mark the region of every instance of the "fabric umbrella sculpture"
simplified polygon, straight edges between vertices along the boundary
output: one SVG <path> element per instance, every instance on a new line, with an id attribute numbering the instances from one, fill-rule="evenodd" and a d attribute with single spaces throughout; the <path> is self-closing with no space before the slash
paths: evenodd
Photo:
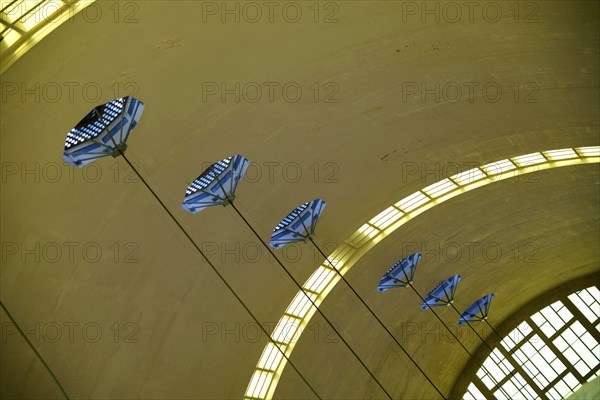
<path id="1" fill-rule="evenodd" d="M 313 237 L 315 232 L 317 222 L 321 214 L 324 210 L 326 206 L 326 202 L 321 199 L 316 199 L 298 206 L 291 212 L 274 228 L 269 245 L 273 248 L 278 249 L 290 243 L 303 242 Z"/>
<path id="2" fill-rule="evenodd" d="M 63 157 L 66 162 L 77 167 L 81 167 L 99 158 L 107 156 L 117 157 L 122 156 L 129 166 L 156 199 L 162 207 L 208 264 L 261 329 L 268 337 L 269 333 L 212 263 L 134 166 L 124 154 L 127 147 L 126 142 L 131 131 L 138 125 L 144 106 L 142 102 L 132 96 L 116 99 L 96 107 L 85 116 L 67 135 Z M 186 210 L 195 213 L 209 206 L 220 204 L 225 205 L 233 201 L 235 189 L 248 164 L 246 159 L 238 155 L 221 161 L 212 165 L 207 172 L 198 177 L 186 191 Z M 273 341 L 273 344 L 299 375 L 313 393 L 320 398 L 315 390 L 283 351 Z"/>
<path id="3" fill-rule="evenodd" d="M 235 197 L 235 191 L 239 182 L 246 172 L 249 162 L 246 158 L 238 154 L 219 161 L 213 164 L 207 169 L 187 187 L 185 197 L 182 206 L 183 209 L 193 214 L 195 214 L 211 206 L 232 204 Z"/>
<path id="4" fill-rule="evenodd" d="M 488 317 L 490 305 L 493 298 L 495 297 L 494 294 L 488 294 L 475 301 L 472 305 L 463 312 L 458 322 L 459 326 L 473 322 L 481 322 L 486 321 L 487 317 Z"/>
<path id="5" fill-rule="evenodd" d="M 128 96 L 123 98 L 119 98 L 98 106 L 92 110 L 72 129 L 67 134 L 63 158 L 65 162 L 73 166 L 82 167 L 101 157 L 109 156 L 116 157 L 123 154 L 127 147 L 126 142 L 130 133 L 138 124 L 144 109 L 144 104 L 134 97 Z"/>
<path id="6" fill-rule="evenodd" d="M 326 203 L 320 199 L 315 199 L 299 206 L 294 209 L 277 224 L 273 230 L 269 246 L 278 250 L 291 243 L 304 242 L 309 241 L 316 249 L 331 267 L 331 268 L 351 290 L 399 347 L 425 377 L 436 391 L 443 397 L 442 393 L 403 346 L 347 280 L 339 270 L 340 266 L 337 262 L 330 260 L 314 240 L 316 225 L 325 207 Z M 415 266 L 421 254 L 415 253 L 418 254 L 417 258 L 407 262 L 414 262 Z"/>
<path id="7" fill-rule="evenodd" d="M 416 267 L 422 256 L 421 254 L 417 252 L 399 261 L 395 264 L 383 275 L 377 288 L 378 291 L 383 293 L 391 288 L 404 288 L 413 284 Z"/>
<path id="8" fill-rule="evenodd" d="M 353 354 L 382 390 L 391 398 L 391 396 L 363 361 L 356 353 L 337 329 L 315 304 L 312 298 L 262 239 L 258 233 L 234 204 L 236 187 L 247 169 L 249 161 L 241 155 L 236 155 L 218 161 L 207 168 L 187 187 L 185 196 L 181 207 L 190 213 L 195 214 L 210 206 L 219 205 L 231 205 L 233 209 L 277 262 L 284 271 L 302 292 L 323 318 L 327 321 L 334 331 Z M 294 227 L 298 223 L 295 217 L 299 217 L 303 224 L 311 225 L 313 233 L 318 214 L 310 213 L 312 209 L 307 202 L 302 209 L 295 214 L 294 221 L 289 221 Z M 325 206 L 325 202 L 321 200 L 316 200 L 312 203 L 319 201 L 321 210 Z"/>
<path id="9" fill-rule="evenodd" d="M 425 298 L 421 306 L 421 309 L 425 310 L 432 307 L 439 306 L 449 306 L 453 303 L 456 290 L 458 283 L 461 279 L 460 275 L 456 274 L 437 285 Z"/>

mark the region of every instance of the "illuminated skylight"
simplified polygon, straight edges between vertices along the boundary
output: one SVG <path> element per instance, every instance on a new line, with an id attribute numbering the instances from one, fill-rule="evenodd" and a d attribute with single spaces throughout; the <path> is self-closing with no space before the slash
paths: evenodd
<path id="1" fill-rule="evenodd" d="M 431 199 L 419 191 L 394 204 L 399 208 L 405 212 L 409 212 L 419 207 Z"/>
<path id="2" fill-rule="evenodd" d="M 457 174 L 449 179 L 458 186 L 441 195 L 434 192 L 428 196 L 423 192 L 419 191 L 408 196 L 377 214 L 350 235 L 328 258 L 343 261 L 344 268 L 340 272 L 344 275 L 365 254 L 381 240 L 417 215 L 419 210 L 442 203 L 452 197 L 474 189 L 513 176 L 502 172 L 511 171 L 525 174 L 544 169 L 555 168 L 561 166 L 600 162 L 600 146 L 576 148 L 578 158 L 567 159 L 559 163 L 547 160 L 539 163 L 535 169 L 527 169 L 525 164 L 542 160 L 532 155 L 542 153 L 533 153 L 504 160 Z M 266 346 L 252 377 L 245 395 L 245 399 L 272 399 L 279 378 L 287 362 L 282 356 L 278 364 L 265 361 L 271 347 Z M 335 271 L 325 264 L 318 267 L 303 286 L 318 307 L 339 281 Z M 303 328 L 310 322 L 314 310 L 301 291 L 296 294 L 280 321 L 292 317 L 298 318 L 300 322 L 295 335 L 299 336 Z M 531 394 L 531 387 L 520 373 L 512 371 L 507 374 L 507 389 L 497 388 L 494 393 L 500 398 L 509 398 L 508 392 Z M 483 399 L 482 392 L 491 393 L 479 379 L 476 384 L 471 382 L 464 399 Z M 571 376 L 567 374 L 557 382 L 557 392 L 569 387 Z M 507 336 L 502 342 L 503 348 L 507 346 L 511 348 L 518 347 L 519 339 L 513 340 Z M 260 382 L 268 382 L 268 388 L 262 388 L 258 383 L 262 373 L 266 373 L 265 368 L 271 375 Z M 298 338 L 284 346 L 286 355 L 291 354 Z M 582 302 L 590 302 L 589 298 L 584 293 L 581 298 Z M 530 333 L 532 329 L 521 332 L 521 338 Z M 498 383 L 491 375 L 489 380 L 494 386 Z"/>
<path id="3" fill-rule="evenodd" d="M 465 185 L 477 181 L 486 177 L 487 175 L 478 168 L 473 168 L 475 169 L 468 170 L 455 175 L 450 178 L 459 185 Z"/>
<path id="4" fill-rule="evenodd" d="M 96 0 L 0 0 L 0 35 L 2 39 L 0 43 L 0 75 L 21 56 L 47 35 L 63 23 L 72 18 L 79 12 L 94 2 Z"/>
<path id="5" fill-rule="evenodd" d="M 600 157 L 600 146 L 593 146 L 591 147 L 583 147 L 575 148 L 576 152 L 582 157 Z"/>
<path id="6" fill-rule="evenodd" d="M 385 210 L 369 221 L 369 224 L 373 225 L 380 229 L 384 229 L 395 222 L 402 217 L 403 213 L 393 206 L 390 206 Z"/>
<path id="7" fill-rule="evenodd" d="M 578 156 L 576 152 L 573 149 L 569 148 L 568 149 L 564 149 L 547 151 L 543 152 L 545 156 L 549 159 L 553 161 L 566 159 L 577 158 Z"/>
<path id="8" fill-rule="evenodd" d="M 537 152 L 521 156 L 515 157 L 511 159 L 514 163 L 520 167 L 524 167 L 525 166 L 538 164 L 546 162 L 547 160 L 541 153 Z"/>
<path id="9" fill-rule="evenodd" d="M 510 160 L 502 160 L 482 166 L 481 169 L 488 175 L 501 175 L 509 171 L 513 170 L 517 168 Z"/>
<path id="10" fill-rule="evenodd" d="M 458 186 L 448 179 L 442 180 L 421 190 L 431 197 L 435 198 L 440 196 L 456 188 Z"/>
<path id="11" fill-rule="evenodd" d="M 511 399 L 515 398 L 536 399 L 542 394 L 550 399 L 562 399 L 573 393 L 584 383 L 595 378 L 600 372 L 600 345 L 596 328 L 600 322 L 600 301 L 598 288 L 594 286 L 574 293 L 536 312 L 503 338 L 500 347 L 496 347 L 483 364 L 485 370 L 481 369 L 475 374 L 479 380 L 472 381 L 462 399 L 486 398 L 486 393 L 492 393 L 496 399 Z M 490 375 L 496 378 L 497 383 L 490 379 Z"/>

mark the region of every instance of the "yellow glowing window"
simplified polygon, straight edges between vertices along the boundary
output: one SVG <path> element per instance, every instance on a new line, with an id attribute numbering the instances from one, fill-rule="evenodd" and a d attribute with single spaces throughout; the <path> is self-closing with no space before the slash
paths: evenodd
<path id="1" fill-rule="evenodd" d="M 257 366 L 259 368 L 269 370 L 275 370 L 279 364 L 283 356 L 282 352 L 272 343 L 268 343 L 264 350 L 262 355 Z M 282 349 L 286 346 L 282 346 Z"/>
<path id="2" fill-rule="evenodd" d="M 268 390 L 270 384 L 273 378 L 273 374 L 274 373 L 260 370 L 256 370 L 253 375 L 250 383 L 246 392 L 246 396 L 257 398 L 264 398 Z"/>
<path id="3" fill-rule="evenodd" d="M 300 319 L 288 315 L 284 315 L 279 322 L 275 328 L 272 334 L 272 339 L 277 342 L 285 344 L 289 343 L 293 340 L 297 339 L 296 335 L 300 326 Z"/>
<path id="4" fill-rule="evenodd" d="M 377 229 L 367 223 L 360 227 L 359 230 L 362 233 L 371 237 L 372 237 L 376 236 L 378 232 Z"/>
<path id="5" fill-rule="evenodd" d="M 324 266 L 320 266 L 311 276 L 307 282 L 304 287 L 309 290 L 314 292 L 319 293 L 330 283 L 335 273 L 336 272 L 332 269 Z"/>
<path id="6" fill-rule="evenodd" d="M 355 250 L 351 247 L 344 244 L 343 244 L 334 251 L 329 258 L 329 259 L 334 260 L 336 260 L 339 265 L 336 265 L 336 268 L 338 268 L 346 262 L 355 252 Z"/>
<path id="7" fill-rule="evenodd" d="M 307 314 L 312 305 L 311 300 L 314 302 L 317 296 L 314 294 L 310 294 L 308 296 L 302 292 L 298 292 L 294 299 L 287 309 L 285 313 L 302 318 Z"/>
<path id="8" fill-rule="evenodd" d="M 545 151 L 544 154 L 547 158 L 554 161 L 557 160 L 568 159 L 573 158 L 577 158 L 577 154 L 573 149 L 569 148 L 567 149 L 561 149 L 557 150 Z"/>
<path id="9" fill-rule="evenodd" d="M 600 146 L 594 146 L 592 147 L 580 147 L 575 149 L 581 156 L 586 157 L 600 157 Z"/>
<path id="10" fill-rule="evenodd" d="M 489 176 L 497 175 L 501 175 L 511 170 L 516 169 L 516 166 L 509 160 L 502 160 L 482 166 L 481 169 Z"/>
<path id="11" fill-rule="evenodd" d="M 54 0 L 50 0 L 36 7 L 29 10 L 27 16 L 23 18 L 22 23 L 28 31 L 41 22 L 51 17 L 60 10 L 63 4 L 62 1 Z"/>
<path id="12" fill-rule="evenodd" d="M 409 212 L 419 207 L 430 200 L 428 197 L 419 191 L 409 196 L 395 204 L 399 208 L 405 212 Z"/>
<path id="13" fill-rule="evenodd" d="M 403 213 L 401 212 L 393 206 L 390 206 L 371 220 L 369 223 L 375 226 L 380 229 L 384 229 L 395 222 L 402 217 Z"/>
<path id="14" fill-rule="evenodd" d="M 515 162 L 519 167 L 523 167 L 525 166 L 538 164 L 546 162 L 546 159 L 541 153 L 537 152 L 512 158 L 511 160 Z"/>
<path id="15" fill-rule="evenodd" d="M 460 185 L 470 184 L 471 183 L 486 177 L 486 175 L 478 168 L 473 168 L 475 169 L 468 170 L 455 175 L 450 178 Z"/>
<path id="16" fill-rule="evenodd" d="M 431 197 L 435 198 L 440 196 L 452 190 L 458 186 L 448 179 L 445 179 L 441 181 L 431 185 L 423 189 L 423 193 L 424 192 Z"/>

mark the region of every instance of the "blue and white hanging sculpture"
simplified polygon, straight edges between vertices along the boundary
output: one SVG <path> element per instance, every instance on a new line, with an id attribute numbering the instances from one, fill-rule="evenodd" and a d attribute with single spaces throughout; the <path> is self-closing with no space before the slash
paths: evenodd
<path id="1" fill-rule="evenodd" d="M 461 276 L 457 274 L 445 280 L 436 286 L 424 299 L 424 301 L 421 306 L 421 309 L 425 310 L 431 307 L 440 306 L 450 306 L 453 302 L 458 282 L 461 280 Z"/>
<path id="2" fill-rule="evenodd" d="M 196 179 L 187 187 L 182 207 L 185 210 L 193 214 L 197 213 L 208 207 L 218 205 L 226 205 L 233 202 L 235 198 L 235 191 L 240 180 L 244 175 L 249 164 L 249 160 L 238 154 L 219 161 L 213 164 L 208 168 Z"/>
<path id="3" fill-rule="evenodd" d="M 81 167 L 101 157 L 110 156 L 116 157 L 125 152 L 127 139 L 130 133 L 138 124 L 144 108 L 144 104 L 136 98 L 130 96 L 116 99 L 96 107 L 85 116 L 67 135 L 64 148 L 63 160 L 70 165 Z"/>
<path id="4" fill-rule="evenodd" d="M 313 236 L 315 231 L 317 222 L 326 205 L 325 201 L 321 199 L 317 199 L 303 204 L 296 208 L 289 214 L 274 228 L 269 245 L 273 248 L 278 249 L 290 243 L 299 242 L 303 242 Z"/>
<path id="5" fill-rule="evenodd" d="M 494 294 L 489 294 L 474 302 L 467 310 L 463 312 L 458 322 L 459 325 L 464 325 L 465 323 L 476 322 L 482 322 L 487 318 L 491 301 L 495 297 Z"/>
<path id="6" fill-rule="evenodd" d="M 399 261 L 386 272 L 381 279 L 377 288 L 378 292 L 384 292 L 391 288 L 402 288 L 412 284 L 414 280 L 414 276 L 417 264 L 422 257 L 420 253 L 417 252 Z"/>

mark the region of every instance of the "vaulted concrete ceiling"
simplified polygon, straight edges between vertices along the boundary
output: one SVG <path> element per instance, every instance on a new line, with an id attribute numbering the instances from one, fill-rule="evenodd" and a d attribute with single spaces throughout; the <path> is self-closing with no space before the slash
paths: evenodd
<path id="1" fill-rule="evenodd" d="M 304 12 L 298 23 L 287 22 L 279 12 L 254 22 L 206 14 L 207 6 L 225 7 L 224 3 L 155 2 L 121 3 L 117 18 L 109 3 L 98 2 L 103 15 L 95 22 L 81 13 L 57 29 L 2 74 L 1 149 L 2 167 L 2 299 L 17 320 L 39 334 L 60 325 L 62 337 L 54 342 L 43 338 L 33 340 L 72 398 L 241 398 L 267 339 L 259 335 L 251 319 L 142 185 L 130 173 L 122 159 L 104 159 L 83 170 L 62 166 L 61 154 L 66 132 L 95 105 L 132 93 L 147 104 L 141 123 L 130 138 L 127 154 L 147 180 L 262 323 L 274 325 L 298 289 L 263 250 L 256 259 L 257 241 L 230 208 L 214 208 L 192 216 L 179 209 L 185 186 L 211 162 L 239 152 L 254 162 L 238 192 L 238 205 L 265 240 L 274 225 L 296 205 L 320 196 L 329 203 L 318 227 L 318 243 L 340 243 L 366 221 L 396 201 L 444 177 L 444 173 L 540 150 L 598 145 L 599 110 L 598 83 L 598 3 L 559 1 L 522 3 L 516 15 L 513 3 L 496 3 L 503 15 L 497 22 L 478 5 L 470 22 L 466 7 L 456 23 L 443 2 L 439 6 L 441 22 L 421 13 L 421 2 L 358 2 L 320 3 L 317 24 L 310 3 L 294 3 Z M 442 331 L 410 292 L 377 293 L 374 289 L 382 273 L 415 246 L 425 254 L 415 287 L 423 294 L 452 273 L 463 275 L 457 305 L 464 307 L 484 293 L 495 292 L 492 321 L 497 325 L 532 299 L 562 283 L 598 271 L 598 164 L 557 168 L 492 184 L 459 196 L 418 216 L 379 244 L 351 270 L 346 277 L 447 396 L 469 358 L 458 345 L 434 338 Z M 321 308 L 395 398 L 436 398 L 433 389 L 342 283 L 328 297 Z M 380 390 L 322 318 L 316 315 L 290 358 L 322 398 L 384 398 Z M 1 313 L 2 329 L 2 398 L 54 398 L 60 395 L 50 378 Z M 275 398 L 303 399 L 315 397 L 289 365 L 279 383 Z M 283 257 L 296 279 L 303 283 L 321 261 L 307 246 L 300 256 Z M 224 82 L 229 90 L 239 83 L 242 97 L 207 93 Z M 302 88 L 302 97 L 295 103 L 293 88 L 282 94 L 285 84 Z M 443 320 L 454 325 L 457 316 L 444 309 Z M 262 98 L 253 103 L 255 83 L 262 87 Z M 326 15 L 337 10 L 334 23 L 322 23 Z M 453 82 L 459 84 L 463 93 L 455 102 Z M 473 350 L 480 344 L 473 340 L 464 342 Z M 269 100 L 268 85 L 274 86 L 273 101 Z M 91 341 L 98 326 L 103 336 Z M 53 263 L 56 246 L 63 254 Z M 498 86 L 503 94 L 493 101 Z"/>

